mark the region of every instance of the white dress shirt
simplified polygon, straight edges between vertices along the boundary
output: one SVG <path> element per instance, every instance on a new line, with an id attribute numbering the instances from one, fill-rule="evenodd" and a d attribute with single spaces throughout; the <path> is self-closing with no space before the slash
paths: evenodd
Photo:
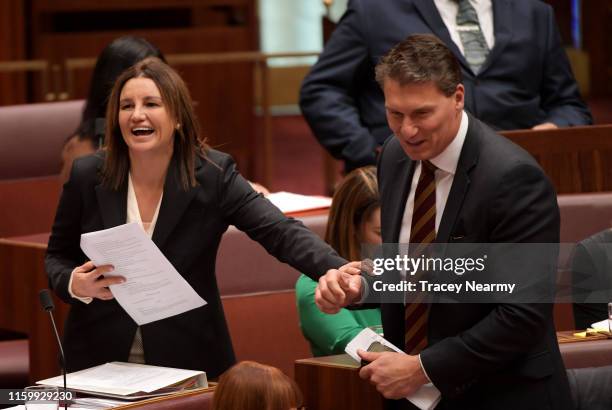
<path id="1" fill-rule="evenodd" d="M 448 30 L 452 40 L 458 47 L 462 54 L 464 54 L 463 46 L 457 28 L 456 18 L 459 7 L 457 0 L 433 0 L 436 6 L 442 19 Z M 469 0 L 476 11 L 484 38 L 490 50 L 494 47 L 495 42 L 493 17 L 492 0 Z"/>
<path id="2" fill-rule="evenodd" d="M 468 126 L 468 117 L 464 110 L 461 117 L 461 122 L 457 134 L 447 148 L 437 156 L 429 161 L 438 168 L 435 172 L 436 190 L 436 209 L 435 228 L 437 232 L 450 191 L 456 170 L 461 151 L 466 137 Z M 410 240 L 412 217 L 414 209 L 414 201 L 415 193 L 421 171 L 421 162 L 419 161 L 415 166 L 414 174 L 411 182 L 411 186 L 404 212 L 399 238 L 399 243 L 408 244 Z"/>

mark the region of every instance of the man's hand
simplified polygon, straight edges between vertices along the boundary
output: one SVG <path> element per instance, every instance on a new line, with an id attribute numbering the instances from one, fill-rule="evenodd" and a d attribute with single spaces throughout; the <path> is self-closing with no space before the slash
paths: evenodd
<path id="1" fill-rule="evenodd" d="M 361 378 L 370 381 L 385 398 L 392 399 L 398 399 L 405 398 L 413 394 L 423 385 L 429 382 L 421 366 L 418 356 L 413 356 L 400 353 L 383 352 L 385 353 L 367 352 L 362 350 L 358 350 L 359 357 L 371 363 L 361 368 L 359 374 Z"/>
<path id="2" fill-rule="evenodd" d="M 114 268 L 110 265 L 105 265 L 97 267 L 90 260 L 84 264 L 76 268 L 73 273 L 72 286 L 71 290 L 74 295 L 80 297 L 88 297 L 97 298 L 103 300 L 112 300 L 113 296 L 108 286 L 125 282 L 125 278 L 120 276 L 104 277 L 103 275 L 112 272 Z"/>
<path id="3" fill-rule="evenodd" d="M 357 301 L 361 298 L 361 292 L 362 284 L 360 274 L 360 268 L 361 262 L 357 261 L 344 265 L 338 269 L 329 269 L 326 274 L 321 277 L 315 292 L 315 301 L 320 310 L 325 313 L 334 314 L 338 312 L 341 308 Z"/>
<path id="4" fill-rule="evenodd" d="M 531 128 L 534 130 L 546 130 L 557 129 L 558 127 L 557 125 L 551 122 L 546 122 L 534 126 L 534 127 Z"/>

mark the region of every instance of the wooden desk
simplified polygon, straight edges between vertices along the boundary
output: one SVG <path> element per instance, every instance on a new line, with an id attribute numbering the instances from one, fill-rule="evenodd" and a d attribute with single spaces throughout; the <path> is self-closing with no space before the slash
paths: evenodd
<path id="1" fill-rule="evenodd" d="M 350 356 L 345 354 L 299 360 L 295 361 L 295 379 L 304 396 L 304 405 L 310 410 L 341 409 L 362 410 L 377 410 L 382 409 L 383 399 L 373 386 L 360 378 L 358 374 L 359 366 Z"/>
<path id="2" fill-rule="evenodd" d="M 304 396 L 305 404 L 309 410 L 314 409 L 340 409 L 344 408 L 353 410 L 370 409 L 382 409 L 382 397 L 373 386 L 359 378 L 358 372 L 359 366 L 350 356 L 344 354 L 299 360 L 295 362 L 295 378 Z M 605 339 L 601 340 L 561 343 L 560 349 L 566 368 L 573 368 L 596 367 L 612 365 L 612 339 Z"/>
<path id="3" fill-rule="evenodd" d="M 566 368 L 574 368 L 597 367 L 612 365 L 612 339 L 600 339 L 602 340 L 581 341 L 561 343 L 559 345 L 562 357 Z M 576 331 L 566 331 L 562 332 L 557 332 L 558 335 L 566 335 L 574 333 Z"/>
<path id="4" fill-rule="evenodd" d="M 43 311 L 39 303 L 38 290 L 49 287 L 44 268 L 44 259 L 48 234 L 41 234 L 9 239 L 0 239 L 0 327 L 28 334 L 30 354 L 30 378 L 31 382 L 59 374 L 58 349 L 49 320 L 48 314 Z M 54 297 L 56 308 L 55 315 L 58 331 L 62 332 L 69 306 Z"/>

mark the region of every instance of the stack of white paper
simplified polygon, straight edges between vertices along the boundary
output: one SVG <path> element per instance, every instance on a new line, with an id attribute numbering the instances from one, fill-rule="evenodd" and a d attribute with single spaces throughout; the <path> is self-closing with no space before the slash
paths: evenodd
<path id="1" fill-rule="evenodd" d="M 71 390 L 127 398 L 134 396 L 142 397 L 168 387 L 185 381 L 192 378 L 198 378 L 195 387 L 208 387 L 205 373 L 201 371 L 187 370 L 131 363 L 112 362 L 83 370 L 67 374 L 67 388 Z M 58 376 L 53 378 L 38 381 L 37 384 L 63 387 L 63 376 Z"/>

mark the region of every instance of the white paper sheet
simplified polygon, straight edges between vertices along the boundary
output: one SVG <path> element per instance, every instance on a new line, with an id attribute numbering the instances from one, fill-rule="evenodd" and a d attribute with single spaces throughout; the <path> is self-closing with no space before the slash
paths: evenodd
<path id="1" fill-rule="evenodd" d="M 284 213 L 288 213 L 304 211 L 327 208 L 331 206 L 332 199 L 328 197 L 318 196 L 311 196 L 303 195 L 281 191 L 282 192 L 271 193 L 266 198 L 270 201 Z"/>
<path id="2" fill-rule="evenodd" d="M 606 319 L 605 320 L 591 324 L 591 328 L 598 330 L 606 331 L 606 332 L 610 330 L 609 325 L 609 321 L 610 320 Z"/>
<path id="3" fill-rule="evenodd" d="M 357 352 L 358 348 L 366 352 L 372 343 L 377 342 L 396 351 L 396 352 L 406 354 L 404 352 L 375 332 L 369 328 L 365 328 L 346 345 L 345 352 L 358 362 L 362 362 Z M 406 398 L 408 400 L 417 407 L 422 410 L 431 410 L 435 408 L 441 399 L 441 395 L 439 391 L 433 384 L 430 383 L 423 386 L 412 395 Z"/>
<path id="4" fill-rule="evenodd" d="M 137 223 L 131 223 L 104 230 L 81 235 L 81 248 L 96 266 L 111 264 L 116 269 L 107 276 L 120 275 L 126 278 L 126 283 L 110 286 L 113 296 L 139 326 L 183 313 L 207 304 L 176 270 Z"/>
<path id="5" fill-rule="evenodd" d="M 141 392 L 150 393 L 193 377 L 205 375 L 202 371 L 187 370 L 130 363 L 113 362 L 67 374 L 67 388 L 73 389 L 127 396 Z M 63 387 L 63 376 L 59 376 L 43 380 L 36 382 L 39 384 Z M 205 378 L 203 382 L 205 388 L 206 384 Z"/>

